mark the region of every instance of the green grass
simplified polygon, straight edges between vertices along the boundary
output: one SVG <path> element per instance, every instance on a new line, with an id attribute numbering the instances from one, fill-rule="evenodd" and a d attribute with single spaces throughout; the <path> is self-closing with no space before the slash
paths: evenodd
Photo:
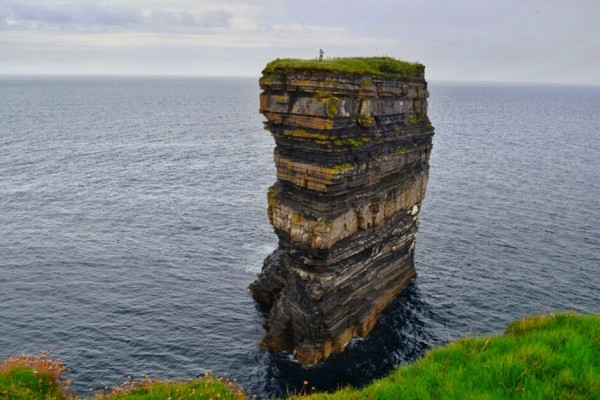
<path id="1" fill-rule="evenodd" d="M 411 116 L 407 121 L 407 124 L 412 125 L 416 125 L 420 123 L 422 123 L 426 128 L 430 129 L 434 128 L 433 127 L 428 117 L 425 113 L 420 112 Z"/>
<path id="2" fill-rule="evenodd" d="M 398 368 L 383 379 L 376 381 L 362 389 L 347 388 L 333 393 L 314 393 L 307 381 L 296 398 L 321 399 L 577 399 L 600 399 L 600 315 L 552 314 L 545 316 L 526 317 L 509 325 L 503 335 L 465 338 L 432 350 L 418 361 Z M 0 399 L 70 399 L 73 395 L 67 391 L 68 381 L 64 381 L 65 368 L 59 360 L 49 360 L 45 357 L 19 356 L 0 363 Z M 112 400 L 173 399 L 242 399 L 246 398 L 233 382 L 208 376 L 184 382 L 169 382 L 145 380 L 125 383 L 108 394 L 100 394 L 94 398 Z"/>
<path id="3" fill-rule="evenodd" d="M 424 72 L 424 65 L 417 62 L 407 62 L 384 56 L 385 57 L 363 57 L 331 58 L 322 60 L 310 59 L 277 59 L 268 63 L 263 71 L 263 75 L 276 74 L 276 73 L 298 71 L 323 71 L 343 73 L 353 75 L 367 75 L 411 81 L 415 79 Z M 361 82 L 362 85 L 369 84 L 364 78 Z"/>
<path id="4" fill-rule="evenodd" d="M 26 355 L 17 356 L 0 363 L 0 399 L 21 400 L 70 400 L 80 398 L 68 390 L 70 383 L 64 376 L 67 370 L 60 360 L 50 360 L 45 353 L 42 357 Z M 107 400 L 128 400 L 183 399 L 187 400 L 214 399 L 237 400 L 246 399 L 242 389 L 237 386 L 236 382 L 214 377 L 209 374 L 202 378 L 185 381 L 153 381 L 149 378 L 126 382 L 107 393 L 101 392 L 92 397 L 86 397 L 86 399 Z"/>
<path id="5" fill-rule="evenodd" d="M 12 369 L 10 372 L 0 373 L 0 397 L 12 399 L 61 399 L 65 398 L 60 389 L 49 374 L 43 373 L 35 373 L 31 368 L 23 367 Z"/>
<path id="6" fill-rule="evenodd" d="M 154 381 L 147 379 L 125 383 L 108 394 L 99 394 L 95 399 L 112 400 L 135 400 L 174 399 L 197 400 L 204 399 L 235 400 L 246 399 L 243 390 L 239 389 L 233 380 L 233 382 L 208 375 L 200 379 L 194 379 L 186 381 Z"/>
<path id="7" fill-rule="evenodd" d="M 600 399 L 600 317 L 569 314 L 556 314 L 547 316 L 528 317 L 510 324 L 502 336 L 466 338 L 429 352 L 425 357 L 415 363 L 400 367 L 386 377 L 362 389 L 346 389 L 330 394 L 310 394 L 308 399 L 535 399 Z"/>
<path id="8" fill-rule="evenodd" d="M 363 146 L 369 142 L 369 138 L 365 136 L 358 138 L 351 137 L 353 138 L 347 138 L 341 139 L 339 138 L 334 141 L 335 146 L 342 146 L 346 145 L 351 146 L 355 148 L 358 148 Z"/>
<path id="9" fill-rule="evenodd" d="M 350 163 L 342 163 L 344 164 L 340 164 L 334 165 L 331 167 L 334 171 L 339 172 L 352 168 L 352 164 Z"/>
<path id="10" fill-rule="evenodd" d="M 337 114 L 339 110 L 338 108 L 340 100 L 336 97 L 329 93 L 321 92 L 317 92 L 315 98 L 322 100 L 326 108 L 326 114 L 328 119 L 333 119 Z"/>
<path id="11" fill-rule="evenodd" d="M 69 381 L 64 376 L 67 370 L 60 360 L 49 360 L 46 353 L 40 357 L 25 355 L 16 356 L 0 363 L 0 398 L 4 399 L 19 400 L 43 400 L 60 400 L 69 399 L 74 396 L 68 392 Z"/>
<path id="12" fill-rule="evenodd" d="M 374 118 L 372 116 L 365 114 L 361 114 L 357 115 L 357 120 L 358 124 L 364 127 L 371 127 L 375 122 Z"/>
<path id="13" fill-rule="evenodd" d="M 407 123 L 411 125 L 417 125 L 420 121 L 420 116 L 417 114 L 413 114 L 407 121 Z"/>

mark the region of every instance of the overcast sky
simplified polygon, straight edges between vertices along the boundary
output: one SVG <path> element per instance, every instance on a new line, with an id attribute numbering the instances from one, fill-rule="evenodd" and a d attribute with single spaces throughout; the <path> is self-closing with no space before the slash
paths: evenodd
<path id="1" fill-rule="evenodd" d="M 315 58 L 320 48 L 324 49 L 326 57 L 387 55 L 405 60 L 425 63 L 427 80 L 578 83 L 600 85 L 600 0 L 372 0 L 144 0 L 0 0 L 0 74 L 113 74 L 136 75 L 226 75 L 257 76 L 268 61 L 278 57 Z"/>

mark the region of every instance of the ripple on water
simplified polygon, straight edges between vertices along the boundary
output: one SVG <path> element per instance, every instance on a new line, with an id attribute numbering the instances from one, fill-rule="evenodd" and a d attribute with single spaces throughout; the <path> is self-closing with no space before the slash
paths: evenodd
<path id="1" fill-rule="evenodd" d="M 305 379 L 318 388 L 330 389 L 350 383 L 358 386 L 386 373 L 393 366 L 419 358 L 429 347 L 475 332 L 500 332 L 508 322 L 527 314 L 564 309 L 600 312 L 599 254 L 600 182 L 596 176 L 600 166 L 600 136 L 589 134 L 599 127 L 600 89 L 563 87 L 458 86 L 430 84 L 430 118 L 436 128 L 427 197 L 422 209 L 416 254 L 418 278 L 391 303 L 368 338 L 352 342 L 345 353 L 333 357 L 318 368 L 303 370 L 286 355 L 272 355 L 258 347 L 265 315 L 253 302 L 246 289 L 278 242 L 266 218 L 266 190 L 275 181 L 272 138 L 262 130 L 262 117 L 257 113 L 259 88 L 255 79 L 106 79 L 0 79 L 0 298 L 0 358 L 52 348 L 73 370 L 75 386 L 82 394 L 121 383 L 128 376 L 191 377 L 209 370 L 234 377 L 247 389 L 264 397 L 294 391 Z"/>

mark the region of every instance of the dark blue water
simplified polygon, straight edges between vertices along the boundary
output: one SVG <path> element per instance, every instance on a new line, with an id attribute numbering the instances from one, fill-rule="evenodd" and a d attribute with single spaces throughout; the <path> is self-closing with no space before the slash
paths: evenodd
<path id="1" fill-rule="evenodd" d="M 71 367 L 76 389 L 83 395 L 143 374 L 164 378 L 188 378 L 208 370 L 235 378 L 249 391 L 263 397 L 295 390 L 305 379 L 318 388 L 329 389 L 349 383 L 359 385 L 385 373 L 395 365 L 420 357 L 429 347 L 472 333 L 500 332 L 508 322 L 527 314 L 564 310 L 600 313 L 600 89 L 579 87 L 430 85 L 430 118 L 436 128 L 428 192 L 422 211 L 416 258 L 418 277 L 385 311 L 370 338 L 351 343 L 347 351 L 318 368 L 303 370 L 284 355 L 272 355 L 258 347 L 264 318 L 246 289 L 277 242 L 266 216 L 266 190 L 276 179 L 272 160 L 273 140 L 262 128 L 256 79 L 4 78 L 0 80 L 0 360 L 18 353 L 37 353 L 47 348 Z"/>

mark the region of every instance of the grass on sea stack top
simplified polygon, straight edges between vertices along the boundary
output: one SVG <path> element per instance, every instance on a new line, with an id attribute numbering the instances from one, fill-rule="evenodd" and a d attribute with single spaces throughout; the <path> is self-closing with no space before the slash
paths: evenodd
<path id="1" fill-rule="evenodd" d="M 330 58 L 321 60 L 313 59 L 277 59 L 268 63 L 263 71 L 263 75 L 280 72 L 305 71 L 323 71 L 334 72 L 357 75 L 381 76 L 381 77 L 404 80 L 414 80 L 423 73 L 425 66 L 417 62 L 408 62 L 395 59 L 395 58 L 384 56 L 382 57 L 356 57 Z"/>

